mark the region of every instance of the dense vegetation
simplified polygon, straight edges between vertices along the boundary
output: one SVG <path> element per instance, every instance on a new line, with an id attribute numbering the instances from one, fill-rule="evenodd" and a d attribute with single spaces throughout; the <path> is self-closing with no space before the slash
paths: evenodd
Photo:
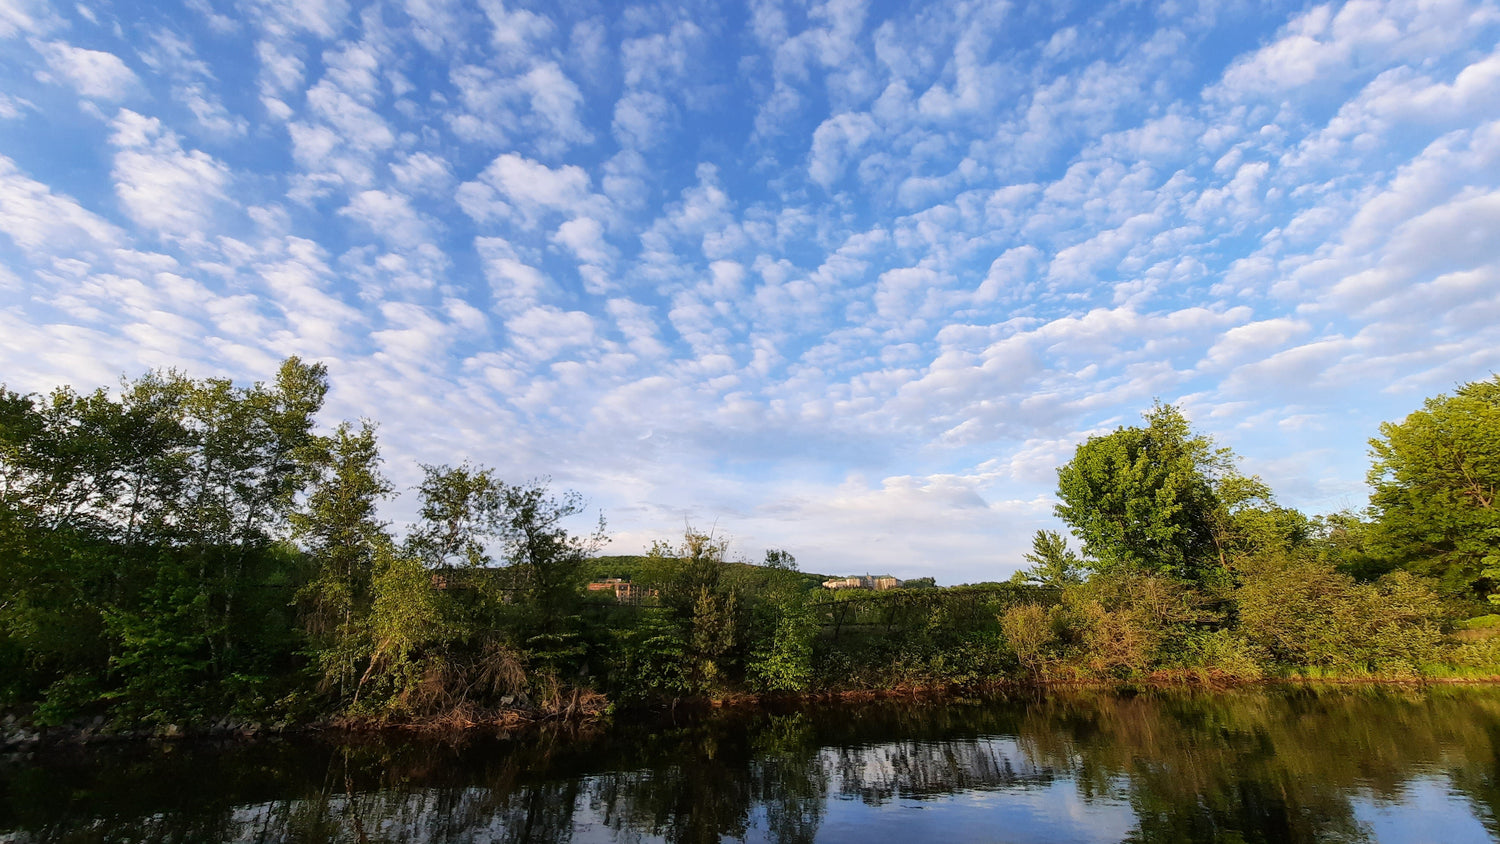
<path id="1" fill-rule="evenodd" d="M 1500 584 L 1500 521 L 1493 502 L 1500 479 L 1500 377 L 1438 397 L 1375 440 L 1370 511 L 1313 518 L 1277 504 L 1264 482 L 1238 473 L 1235 456 L 1194 432 L 1176 408 L 1158 404 L 1138 426 L 1089 439 L 1059 471 L 1058 514 L 1082 543 L 1080 555 L 1056 532 L 1038 532 L 1028 569 L 1009 582 L 939 589 L 925 583 L 886 592 L 826 591 L 779 549 L 755 565 L 729 560 L 726 540 L 693 530 L 638 557 L 597 558 L 605 524 L 580 533 L 568 528 L 586 509 L 577 494 L 553 495 L 543 481 L 509 484 L 481 465 L 423 466 L 418 520 L 395 533 L 379 514 L 390 494 L 372 423 L 320 427 L 316 419 L 328 387 L 325 369 L 290 358 L 272 382 L 245 387 L 166 371 L 84 395 L 65 387 L 41 397 L 0 389 L 0 704 L 44 724 L 100 714 L 147 723 L 232 717 L 482 720 L 504 711 L 562 715 L 624 705 L 739 693 L 797 693 L 1028 680 L 1249 679 L 1293 673 L 1348 676 L 1500 673 L 1500 645 L 1477 616 Z M 625 604 L 583 588 L 588 579 L 625 575 L 649 597 Z"/>

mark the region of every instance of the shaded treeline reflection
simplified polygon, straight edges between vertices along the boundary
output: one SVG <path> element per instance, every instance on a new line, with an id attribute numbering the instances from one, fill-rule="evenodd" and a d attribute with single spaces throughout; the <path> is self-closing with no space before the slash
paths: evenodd
<path id="1" fill-rule="evenodd" d="M 807 707 L 797 711 L 718 712 L 675 724 L 617 725 L 588 733 L 542 732 L 515 738 L 473 736 L 449 743 L 396 736 L 342 743 L 309 740 L 53 749 L 0 762 L 0 838 L 15 842 L 364 841 L 570 841 L 583 828 L 591 837 L 701 842 L 731 838 L 813 841 L 835 806 L 917 801 L 935 808 L 952 794 L 990 792 L 997 825 L 1018 804 L 1007 797 L 1070 787 L 1084 803 L 1127 803 L 1137 818 L 1132 840 L 1362 840 L 1369 835 L 1356 816 L 1356 798 L 1399 806 L 1413 780 L 1441 776 L 1491 836 L 1499 835 L 1500 690 L 1489 688 L 1286 688 L 1206 693 L 1155 692 L 1133 696 L 1085 692 L 920 704 L 905 700 Z"/>

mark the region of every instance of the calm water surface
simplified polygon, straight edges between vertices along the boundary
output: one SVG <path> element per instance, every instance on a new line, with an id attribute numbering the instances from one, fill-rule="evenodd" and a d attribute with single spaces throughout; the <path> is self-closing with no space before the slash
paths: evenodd
<path id="1" fill-rule="evenodd" d="M 471 736 L 459 742 L 386 738 L 348 742 L 302 740 L 95 747 L 0 758 L 0 842 L 406 842 L 704 842 L 720 840 L 854 842 L 984 841 L 1047 842 L 1178 841 L 1491 841 L 1500 836 L 1500 687 L 1448 687 L 1433 689 L 1272 689 L 1221 693 L 1063 694 L 925 703 L 902 701 L 709 716 L 650 725 L 621 723 L 588 734 L 534 733 L 524 737 Z"/>

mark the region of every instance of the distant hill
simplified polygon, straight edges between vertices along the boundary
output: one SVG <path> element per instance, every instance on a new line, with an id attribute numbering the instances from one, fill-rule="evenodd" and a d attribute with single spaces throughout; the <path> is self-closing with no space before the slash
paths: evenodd
<path id="1" fill-rule="evenodd" d="M 591 558 L 585 562 L 585 570 L 590 580 L 599 580 L 612 577 L 621 577 L 636 580 L 643 576 L 648 558 L 643 555 L 605 555 Z M 764 570 L 763 566 L 742 562 L 727 562 L 732 574 L 749 578 L 755 578 Z M 798 572 L 809 589 L 818 587 L 832 576 L 813 572 Z"/>

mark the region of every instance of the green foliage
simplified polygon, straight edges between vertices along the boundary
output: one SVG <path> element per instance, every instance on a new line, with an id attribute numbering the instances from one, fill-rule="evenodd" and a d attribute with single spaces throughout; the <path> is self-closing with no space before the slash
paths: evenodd
<path id="1" fill-rule="evenodd" d="M 1084 564 L 1068 546 L 1065 538 L 1059 532 L 1038 530 L 1033 538 L 1033 551 L 1025 555 L 1025 559 L 1034 565 L 1022 573 L 1025 582 L 1058 588 L 1084 580 L 1085 569 Z"/>
<path id="2" fill-rule="evenodd" d="M 424 477 L 418 489 L 420 498 L 419 521 L 410 532 L 406 546 L 430 569 L 448 569 L 460 567 L 479 568 L 493 564 L 487 545 L 499 535 L 503 518 L 505 486 L 486 468 L 466 464 L 456 467 L 423 465 Z"/>
<path id="3" fill-rule="evenodd" d="M 377 513 L 378 502 L 390 493 L 390 487 L 379 471 L 380 456 L 372 424 L 365 423 L 357 430 L 342 424 L 316 458 L 320 471 L 303 510 L 291 517 L 296 537 L 306 547 L 314 573 L 298 595 L 304 607 L 304 621 L 325 686 L 340 701 L 354 701 L 374 644 L 370 622 L 376 559 L 392 543 Z"/>
<path id="4" fill-rule="evenodd" d="M 504 487 L 498 535 L 504 544 L 506 560 L 518 575 L 516 581 L 527 600 L 547 617 L 553 617 L 575 602 L 583 579 L 586 559 L 607 541 L 602 513 L 594 531 L 586 535 L 572 535 L 561 525 L 566 520 L 585 511 L 582 496 L 575 492 L 568 492 L 559 497 L 551 495 L 543 479 L 531 483 Z"/>
<path id="5" fill-rule="evenodd" d="M 431 575 L 416 557 L 402 552 L 389 543 L 381 543 L 374 558 L 371 605 L 368 622 L 368 660 L 354 691 L 351 705 L 358 705 L 361 694 L 365 695 L 368 709 L 371 700 L 383 701 L 386 708 L 401 711 L 425 675 L 424 655 L 442 645 L 446 632 L 443 594 L 432 588 Z"/>
<path id="6" fill-rule="evenodd" d="M 1239 629 L 1193 630 L 1184 641 L 1182 648 L 1182 665 L 1212 679 L 1225 679 L 1245 682 L 1258 680 L 1265 676 L 1265 666 L 1270 661 L 1266 651 L 1249 640 Z"/>
<path id="7" fill-rule="evenodd" d="M 423 467 L 418 520 L 398 545 L 379 513 L 390 492 L 372 423 L 338 425 L 327 436 L 314 433 L 328 378 L 322 367 L 289 359 L 272 382 L 243 387 L 163 371 L 86 395 L 62 387 L 43 397 L 0 390 L 0 705 L 27 710 L 41 724 L 105 712 L 122 719 L 171 722 L 232 712 L 478 720 L 505 704 L 563 711 L 596 684 L 627 704 L 748 690 L 777 693 L 984 683 L 1007 677 L 1134 681 L 1167 675 L 1248 680 L 1270 673 L 1483 675 L 1500 671 L 1500 641 L 1479 621 L 1444 627 L 1448 612 L 1492 591 L 1499 564 L 1493 506 L 1500 378 L 1439 397 L 1377 440 L 1372 519 L 1344 512 L 1314 520 L 1276 504 L 1264 482 L 1235 472 L 1233 455 L 1192 431 L 1176 408 L 1158 404 L 1138 426 L 1088 440 L 1059 472 L 1059 513 L 1085 545 L 1082 561 L 1059 532 L 1038 531 L 1026 570 L 1011 582 L 940 588 L 929 577 L 884 592 L 828 591 L 785 550 L 770 549 L 761 565 L 729 560 L 727 540 L 692 530 L 640 557 L 594 558 L 604 526 L 576 535 L 565 526 L 585 510 L 577 493 L 552 494 L 543 480 L 511 486 L 478 464 Z M 640 604 L 580 599 L 585 579 L 621 575 L 658 593 Z M 1448 606 L 1421 573 L 1441 579 Z"/>
<path id="8" fill-rule="evenodd" d="M 1357 513 L 1342 511 L 1311 520 L 1311 539 L 1307 546 L 1327 563 L 1361 581 L 1372 581 L 1394 569 L 1394 564 L 1378 546 L 1375 525 Z"/>
<path id="9" fill-rule="evenodd" d="M 786 612 L 778 618 L 769 638 L 752 652 L 748 673 L 753 686 L 763 691 L 792 693 L 806 691 L 812 680 L 813 638 L 817 630 L 811 614 L 805 611 L 799 612 Z"/>
<path id="10" fill-rule="evenodd" d="M 1453 623 L 1454 628 L 1466 630 L 1493 630 L 1500 629 L 1500 614 L 1486 614 L 1486 615 L 1460 620 Z"/>
<path id="11" fill-rule="evenodd" d="M 0 390 L 0 560 L 0 643 L 0 653 L 19 654 L 21 676 L 10 678 L 10 696 L 34 700 L 48 718 L 61 718 L 108 701 L 118 712 L 163 719 L 227 708 L 230 695 L 259 694 L 246 684 L 288 672 L 296 637 L 288 633 L 287 596 L 270 590 L 292 585 L 296 563 L 276 542 L 305 477 L 313 420 L 327 387 L 324 368 L 291 359 L 283 364 L 274 383 L 238 388 L 222 380 L 193 381 L 175 372 L 152 373 L 108 391 L 80 394 L 64 386 L 41 398 Z M 88 688 L 89 696 L 40 691 Z"/>
<path id="12" fill-rule="evenodd" d="M 1500 503 L 1496 497 L 1500 489 L 1500 376 L 1460 386 L 1454 395 L 1435 396 L 1401 422 L 1382 424 L 1380 437 L 1370 440 L 1374 461 L 1369 476 L 1378 545 L 1393 562 L 1437 579 L 1445 590 L 1500 600 Z"/>
<path id="13" fill-rule="evenodd" d="M 1188 578 L 1197 577 L 1217 556 L 1214 534 L 1214 515 L 1221 505 L 1213 490 L 1213 479 L 1232 459 L 1227 450 L 1215 449 L 1210 439 L 1192 434 L 1185 418 L 1174 406 L 1158 404 L 1145 415 L 1146 427 L 1122 427 L 1108 435 L 1092 437 L 1077 448 L 1073 460 L 1058 470 L 1060 502 L 1055 511 L 1084 542 L 1084 550 L 1102 573 L 1123 570 L 1153 571 Z"/>
<path id="14" fill-rule="evenodd" d="M 636 626 L 617 632 L 619 668 L 613 675 L 613 690 L 623 702 L 630 703 L 683 697 L 699 692 L 700 686 L 694 681 L 692 661 L 686 635 L 681 624 L 668 613 L 661 611 L 648 611 Z"/>
<path id="15" fill-rule="evenodd" d="M 1180 648 L 1194 630 L 1215 621 L 1213 614 L 1206 609 L 1204 595 L 1194 586 L 1159 573 L 1125 571 L 1096 575 L 1087 582 L 1064 591 L 1059 623 L 1072 646 L 1067 657 L 1076 669 L 1091 677 L 1123 679 L 1181 663 Z"/>
<path id="16" fill-rule="evenodd" d="M 1261 568 L 1247 575 L 1237 594 L 1240 622 L 1247 639 L 1266 650 L 1273 661 L 1290 666 L 1310 666 L 1361 673 L 1416 673 L 1438 657 L 1444 613 L 1441 603 L 1426 581 L 1406 572 L 1394 572 L 1373 583 L 1361 584 L 1318 559 L 1293 558 L 1266 560 Z"/>
<path id="17" fill-rule="evenodd" d="M 1500 637 L 1489 637 L 1479 640 L 1463 642 L 1453 646 L 1447 657 L 1447 664 L 1459 670 L 1449 673 L 1485 677 L 1500 677 Z"/>
<path id="18" fill-rule="evenodd" d="M 1022 668 L 1035 677 L 1040 677 L 1058 658 L 1059 637 L 1054 629 L 1054 614 L 1049 609 L 1034 603 L 1025 603 L 1008 608 L 1000 617 L 1001 627 L 1006 641 Z"/>

